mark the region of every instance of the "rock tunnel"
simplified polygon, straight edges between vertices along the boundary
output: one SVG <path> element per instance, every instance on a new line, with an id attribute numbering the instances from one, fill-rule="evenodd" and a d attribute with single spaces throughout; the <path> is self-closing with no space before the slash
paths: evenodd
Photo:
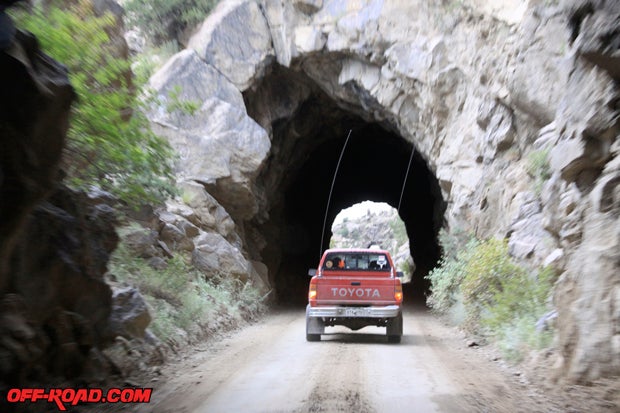
<path id="1" fill-rule="evenodd" d="M 441 255 L 437 237 L 446 207 L 436 178 L 425 160 L 412 144 L 400 136 L 389 121 L 377 121 L 361 107 L 352 106 L 328 95 L 308 78 L 287 69 L 277 68 L 264 77 L 261 85 L 243 94 L 249 114 L 270 132 L 272 141 L 271 153 L 257 180 L 264 189 L 264 201 L 269 214 L 253 221 L 252 226 L 264 241 L 260 253 L 260 260 L 269 267 L 270 280 L 278 302 L 284 304 L 302 304 L 306 302 L 309 268 L 316 267 L 322 251 L 329 246 L 332 222 L 341 210 L 364 200 L 387 203 L 395 208 L 400 205 L 399 215 L 405 224 L 416 269 L 405 292 L 409 298 L 422 301 L 429 286 L 423 277 L 435 266 Z M 341 153 L 342 157 L 329 203 L 330 191 Z"/>

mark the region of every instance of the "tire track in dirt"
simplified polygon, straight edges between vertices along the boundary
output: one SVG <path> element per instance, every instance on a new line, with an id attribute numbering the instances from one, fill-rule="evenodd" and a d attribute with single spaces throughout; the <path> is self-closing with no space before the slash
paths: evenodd
<path id="1" fill-rule="evenodd" d="M 297 413 L 342 412 L 350 412 L 369 413 L 373 411 L 363 392 L 366 385 L 365 381 L 367 376 L 366 366 L 356 352 L 352 352 L 346 343 L 310 343 L 315 346 L 322 346 L 326 352 L 325 357 L 321 359 L 320 368 L 314 370 L 309 378 L 316 384 L 312 390 L 305 404 Z"/>

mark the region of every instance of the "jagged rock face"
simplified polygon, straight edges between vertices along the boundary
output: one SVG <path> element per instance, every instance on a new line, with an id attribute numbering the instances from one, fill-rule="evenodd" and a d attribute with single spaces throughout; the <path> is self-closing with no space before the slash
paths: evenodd
<path id="1" fill-rule="evenodd" d="M 11 260 L 9 284 L 4 292 L 11 302 L 20 302 L 18 313 L 15 306 L 3 314 L 6 320 L 21 315 L 23 325 L 33 330 L 31 335 L 20 335 L 6 325 L 6 338 L 14 340 L 10 347 L 5 340 L 3 350 L 24 349 L 17 353 L 18 368 L 3 372 L 3 380 L 8 381 L 22 379 L 34 372 L 72 378 L 82 374 L 94 363 L 91 352 L 104 347 L 116 335 L 109 328 L 112 305 L 112 291 L 103 279 L 109 256 L 116 246 L 117 238 L 114 228 L 114 214 L 111 208 L 97 199 L 84 199 L 85 196 L 60 187 L 52 194 L 51 198 L 35 207 L 24 227 L 20 228 L 18 241 Z"/>
<path id="2" fill-rule="evenodd" d="M 195 117 L 165 113 L 163 106 L 154 109 L 152 116 L 184 156 L 180 174 L 204 185 L 230 214 L 240 231 L 249 257 L 267 264 L 271 285 L 288 296 L 303 295 L 306 280 L 292 276 L 313 265 L 320 236 L 330 186 L 348 130 L 354 131 L 351 146 L 344 158 L 326 221 L 330 224 L 339 209 L 365 199 L 400 204 L 419 272 L 427 271 L 437 259 L 436 233 L 442 225 L 474 231 L 480 237 L 508 237 L 511 254 L 533 266 L 551 264 L 562 274 L 555 293 L 562 359 L 557 372 L 576 380 L 620 372 L 619 214 L 618 33 L 620 3 L 599 1 L 528 2 L 470 0 L 458 6 L 444 2 L 369 0 L 365 1 L 327 0 L 321 1 L 241 0 L 223 2 L 182 52 L 154 77 L 152 84 L 164 102 L 175 85 L 181 86 L 182 98 L 195 99 L 202 105 Z M 398 199 L 409 154 L 415 159 L 403 199 Z M 538 170 L 532 167 L 535 159 L 543 159 Z M 210 156 L 224 153 L 223 161 Z M 252 25 L 236 24 L 246 18 Z"/>
<path id="3" fill-rule="evenodd" d="M 85 380 L 100 379 L 109 372 L 108 365 L 100 350 L 119 333 L 110 320 L 121 315 L 112 308 L 112 291 L 103 279 L 109 256 L 116 246 L 115 219 L 106 194 L 95 193 L 88 195 L 74 192 L 60 184 L 60 165 L 68 124 L 70 107 L 75 97 L 64 67 L 41 52 L 35 38 L 23 32 L 11 30 L 11 22 L 3 15 L 0 24 L 1 41 L 0 50 L 0 88 L 3 94 L 0 100 L 0 382 L 3 387 L 25 385 L 34 380 L 44 381 L 50 377 L 81 378 Z"/>
<path id="4" fill-rule="evenodd" d="M 8 258 L 13 251 L 17 235 L 36 203 L 49 194 L 57 177 L 58 166 L 64 145 L 70 105 L 74 97 L 73 90 L 68 81 L 66 71 L 54 61 L 40 54 L 34 38 L 22 32 L 17 32 L 16 39 L 8 48 L 0 53 L 2 73 L 2 88 L 4 96 L 0 103 L 2 135 L 2 146 L 0 152 L 0 183 L 1 187 L 0 210 L 0 291 L 4 291 L 8 283 Z"/>

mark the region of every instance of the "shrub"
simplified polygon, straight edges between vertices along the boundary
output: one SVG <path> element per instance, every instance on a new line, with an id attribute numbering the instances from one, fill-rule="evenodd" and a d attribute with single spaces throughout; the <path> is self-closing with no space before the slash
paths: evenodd
<path id="1" fill-rule="evenodd" d="M 475 240 L 473 234 L 467 232 L 460 228 L 457 228 L 451 232 L 449 232 L 442 228 L 439 232 L 438 239 L 442 249 L 444 259 L 456 259 L 457 255 L 464 247 L 467 248 L 467 244 L 471 241 Z"/>
<path id="2" fill-rule="evenodd" d="M 513 262 L 509 256 L 507 240 L 490 239 L 486 241 L 479 243 L 467 257 L 464 263 L 464 275 L 461 287 L 466 314 L 466 327 L 475 332 L 480 324 L 480 316 L 485 309 L 494 304 L 494 300 L 498 292 L 502 291 L 502 281 L 513 277 L 522 278 L 521 274 L 524 270 Z"/>
<path id="3" fill-rule="evenodd" d="M 519 361 L 528 350 L 547 347 L 551 342 L 553 331 L 537 331 L 536 323 L 548 310 L 548 301 L 555 278 L 554 272 L 549 268 L 540 269 L 533 275 L 523 267 L 514 262 L 508 253 L 507 241 L 493 239 L 481 242 L 472 238 L 453 255 L 449 255 L 441 261 L 439 266 L 431 271 L 427 277 L 431 282 L 431 294 L 428 299 L 428 304 L 434 310 L 461 320 L 465 328 L 471 331 L 483 334 L 495 340 L 506 357 Z M 439 238 L 447 245 L 454 245 L 450 236 L 444 233 Z"/>
<path id="4" fill-rule="evenodd" d="M 549 156 L 550 148 L 532 151 L 528 154 L 526 169 L 528 173 L 535 181 L 534 190 L 537 195 L 541 194 L 543 183 L 551 177 L 551 170 L 548 157 Z"/>
<path id="5" fill-rule="evenodd" d="M 427 303 L 434 311 L 441 313 L 447 313 L 460 299 L 460 287 L 464 278 L 466 265 L 478 244 L 478 241 L 472 237 L 459 252 L 455 248 L 453 253 L 447 255 L 440 261 L 439 266 L 432 270 L 425 278 L 429 279 L 431 283 L 431 294 L 428 298 Z M 447 242 L 449 237 L 445 231 L 441 229 L 440 236 L 440 241 Z M 442 242 L 442 247 L 446 250 L 445 246 Z"/>
<path id="6" fill-rule="evenodd" d="M 129 23 L 138 27 L 152 39 L 156 45 L 172 39 L 177 39 L 187 29 L 195 26 L 205 19 L 208 14 L 217 4 L 220 0 L 128 0 L 125 4 L 125 8 L 128 14 Z"/>
<path id="7" fill-rule="evenodd" d="M 539 270 L 534 277 L 523 270 L 499 281 L 502 287 L 493 295 L 492 304 L 487 307 L 485 315 L 480 322 L 498 342 L 505 355 L 514 360 L 520 360 L 529 349 L 538 349 L 546 347 L 552 342 L 552 331 L 538 331 L 535 324 L 548 310 L 548 302 L 556 275 L 552 268 L 548 267 Z"/>
<path id="8" fill-rule="evenodd" d="M 172 180 L 173 151 L 165 140 L 151 132 L 147 119 L 140 110 L 140 101 L 133 92 L 135 85 L 129 84 L 131 76 L 129 60 L 114 56 L 107 31 L 114 25 L 114 18 L 109 14 L 97 17 L 89 1 L 78 1 L 64 9 L 51 5 L 44 10 L 40 7 L 34 7 L 31 13 L 16 11 L 15 16 L 19 26 L 34 33 L 40 41 L 42 50 L 68 67 L 70 80 L 77 94 L 77 99 L 73 105 L 64 160 L 64 167 L 70 185 L 79 189 L 87 189 L 94 185 L 110 191 L 131 206 L 136 207 L 144 203 L 161 201 L 175 192 Z"/>

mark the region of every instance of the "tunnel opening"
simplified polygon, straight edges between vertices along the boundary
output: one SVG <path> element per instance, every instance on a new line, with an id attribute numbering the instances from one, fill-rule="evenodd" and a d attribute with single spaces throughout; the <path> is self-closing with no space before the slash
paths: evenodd
<path id="1" fill-rule="evenodd" d="M 255 218 L 251 225 L 250 238 L 255 240 L 254 258 L 263 262 L 268 267 L 270 283 L 278 303 L 303 305 L 307 302 L 308 270 L 317 266 L 321 253 L 329 246 L 332 222 L 342 209 L 366 200 L 386 203 L 395 208 L 400 205 L 399 215 L 405 225 L 416 269 L 405 291 L 407 299 L 424 300 L 429 284 L 424 277 L 437 263 L 441 254 L 437 239 L 446 207 L 438 182 L 422 155 L 387 122 L 377 122 L 350 109 L 347 105 L 333 99 L 301 74 L 280 68 L 265 77 L 261 85 L 244 94 L 248 113 L 271 134 L 272 144 L 271 152 L 256 182 L 262 187 L 267 213 Z M 343 147 L 350 132 L 350 137 L 336 176 L 329 206 L 330 188 Z M 286 115 L 284 108 L 294 105 L 293 98 L 299 100 L 296 109 Z"/>
<path id="2" fill-rule="evenodd" d="M 413 260 L 410 256 L 409 240 L 407 236 L 405 224 L 398 215 L 397 209 L 385 203 L 367 200 L 353 205 L 340 211 L 332 224 L 329 244 L 330 248 L 378 247 L 390 251 L 397 271 L 404 272 L 401 280 L 404 284 L 409 283 L 415 268 Z"/>

